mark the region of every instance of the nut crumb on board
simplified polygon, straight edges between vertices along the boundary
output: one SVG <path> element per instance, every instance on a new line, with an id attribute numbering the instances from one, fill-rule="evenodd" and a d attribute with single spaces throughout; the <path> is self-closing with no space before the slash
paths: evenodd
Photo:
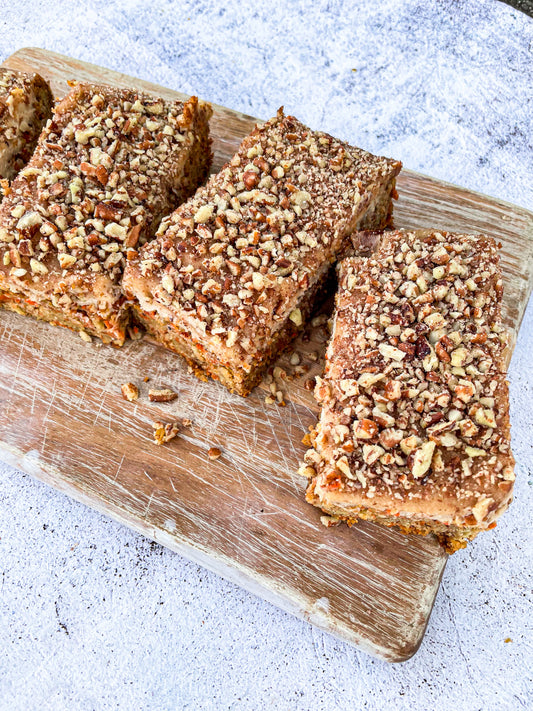
<path id="1" fill-rule="evenodd" d="M 165 423 L 160 421 L 155 421 L 152 425 L 154 429 L 154 440 L 157 445 L 161 445 L 170 441 L 178 435 L 179 431 L 179 424 L 176 422 Z"/>
<path id="2" fill-rule="evenodd" d="M 324 515 L 320 516 L 320 522 L 321 522 L 323 526 L 328 527 L 332 527 L 336 526 L 341 523 L 342 519 L 336 516 L 335 516 Z"/>
<path id="3" fill-rule="evenodd" d="M 121 391 L 123 396 L 127 401 L 132 402 L 137 400 L 139 396 L 139 391 L 136 385 L 132 383 L 125 383 L 121 385 Z"/>
<path id="4" fill-rule="evenodd" d="M 165 388 L 161 389 L 149 389 L 149 397 L 150 401 L 155 402 L 163 403 L 170 402 L 174 400 L 178 397 L 178 394 L 169 388 Z"/>
<path id="5" fill-rule="evenodd" d="M 292 366 L 296 366 L 300 365 L 301 361 L 301 359 L 300 354 L 296 351 L 294 351 L 291 355 L 289 361 Z"/>
<path id="6" fill-rule="evenodd" d="M 208 451 L 208 455 L 209 459 L 214 460 L 216 460 L 220 458 L 222 454 L 221 450 L 217 447 L 211 447 Z"/>

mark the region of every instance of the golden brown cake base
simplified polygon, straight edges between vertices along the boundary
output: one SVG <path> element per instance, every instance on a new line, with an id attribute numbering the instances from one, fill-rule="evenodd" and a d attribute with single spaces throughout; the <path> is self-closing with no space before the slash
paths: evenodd
<path id="1" fill-rule="evenodd" d="M 105 321 L 97 314 L 88 314 L 82 310 L 70 311 L 55 308 L 51 302 L 44 300 L 39 303 L 35 302 L 20 295 L 16 295 L 9 292 L 0 291 L 0 307 L 19 314 L 29 316 L 49 323 L 54 326 L 59 326 L 67 328 L 75 332 L 79 332 L 99 338 L 105 343 L 119 347 L 123 345 L 126 338 L 126 332 L 130 317 L 128 307 L 124 300 L 118 304 L 118 310 L 114 314 L 108 315 Z"/>
<path id="2" fill-rule="evenodd" d="M 327 268 L 312 290 L 308 291 L 299 306 L 302 313 L 302 324 L 298 327 L 289 318 L 274 337 L 268 350 L 264 352 L 263 357 L 249 373 L 245 374 L 241 371 L 234 371 L 222 364 L 215 361 L 210 354 L 191 338 L 191 334 L 177 329 L 171 322 L 159 320 L 156 315 L 145 315 L 136 303 L 131 306 L 136 321 L 141 324 L 150 336 L 157 342 L 183 357 L 191 368 L 193 373 L 203 382 L 211 378 L 220 382 L 230 391 L 245 397 L 260 383 L 265 371 L 293 341 L 299 332 L 303 330 L 306 321 L 327 285 L 332 272 L 332 268 Z"/>
<path id="3" fill-rule="evenodd" d="M 427 535 L 435 535 L 446 552 L 450 554 L 466 547 L 468 542 L 477 536 L 484 529 L 474 526 L 447 526 L 436 520 L 414 520 L 400 515 L 388 516 L 382 512 L 363 507 L 352 510 L 348 513 L 342 508 L 334 506 L 328 506 L 326 511 L 329 516 L 333 517 L 335 521 L 343 522 L 352 527 L 360 520 L 370 521 L 384 526 L 398 528 L 402 534 Z M 306 492 L 306 500 L 311 504 L 324 510 L 319 498 L 314 493 L 312 482 Z M 495 527 L 497 523 L 493 523 L 489 528 Z"/>

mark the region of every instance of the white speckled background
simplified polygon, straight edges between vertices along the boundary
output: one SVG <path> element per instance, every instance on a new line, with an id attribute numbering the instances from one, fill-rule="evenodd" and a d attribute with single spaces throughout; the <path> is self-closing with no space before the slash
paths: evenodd
<path id="1" fill-rule="evenodd" d="M 514 454 L 518 460 L 515 502 L 496 530 L 484 535 L 450 559 L 424 643 L 412 661 L 393 666 L 374 660 L 137 535 L 0 463 L 0 708 L 12 710 L 173 709 L 331 709 L 458 710 L 527 709 L 533 706 L 532 620 L 533 390 L 531 355 L 533 348 L 533 307 L 529 306 L 510 371 Z M 40 46 L 157 82 L 266 119 L 281 105 L 305 121 L 373 151 L 400 158 L 407 167 L 533 208 L 533 20 L 496 0 L 382 0 L 246 3 L 201 0 L 174 3 L 170 0 L 22 2 L 1 3 L 0 59 L 25 46 Z"/>

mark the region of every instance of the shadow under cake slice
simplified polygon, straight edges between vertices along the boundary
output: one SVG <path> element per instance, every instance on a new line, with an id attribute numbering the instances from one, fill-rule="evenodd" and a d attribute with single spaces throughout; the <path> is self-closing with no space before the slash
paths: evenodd
<path id="1" fill-rule="evenodd" d="M 212 108 L 193 97 L 186 102 L 171 102 L 135 91 L 90 84 L 78 84 L 56 107 L 52 118 L 41 135 L 29 164 L 16 178 L 0 207 L 0 305 L 57 324 L 100 337 L 105 342 L 122 345 L 129 313 L 120 287 L 126 261 L 136 255 L 140 245 L 152 238 L 162 217 L 193 192 L 207 174 L 211 158 L 208 124 Z"/>
<path id="2" fill-rule="evenodd" d="M 390 224 L 395 181 L 402 164 L 397 161 L 372 155 L 321 132 L 315 132 L 281 110 L 278 115 L 246 137 L 232 160 L 187 202 L 162 222 L 155 241 L 141 249 L 139 259 L 128 263 L 124 278 L 124 290 L 134 300 L 136 316 L 157 341 L 185 357 L 200 378 L 214 377 L 232 391 L 245 396 L 259 382 L 266 367 L 277 357 L 303 326 L 319 289 L 325 282 L 330 269 L 355 229 L 380 229 Z"/>
<path id="3" fill-rule="evenodd" d="M 481 531 L 491 528 L 511 501 L 514 477 L 510 440 L 508 389 L 505 373 L 506 335 L 500 320 L 502 282 L 496 244 L 490 237 L 422 231 L 385 233 L 376 255 L 368 259 L 348 258 L 339 265 L 340 282 L 332 336 L 327 351 L 324 377 L 319 379 L 314 393 L 322 411 L 300 472 L 311 479 L 307 492 L 307 500 L 338 520 L 367 519 L 398 528 L 405 533 L 436 534 L 449 553 L 461 548 Z"/>

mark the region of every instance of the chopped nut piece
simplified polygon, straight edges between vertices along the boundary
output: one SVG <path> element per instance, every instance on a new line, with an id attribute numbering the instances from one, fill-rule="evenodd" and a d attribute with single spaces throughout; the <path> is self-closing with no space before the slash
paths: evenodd
<path id="1" fill-rule="evenodd" d="M 384 374 L 376 373 L 378 374 L 368 373 L 364 373 L 357 379 L 357 384 L 366 389 L 369 388 L 384 378 Z"/>
<path id="2" fill-rule="evenodd" d="M 469 446 L 465 446 L 465 452 L 469 457 L 473 457 L 484 456 L 488 453 L 484 450 L 479 448 Z"/>
<path id="3" fill-rule="evenodd" d="M 290 357 L 289 361 L 292 366 L 296 366 L 300 364 L 301 360 L 300 356 L 297 352 L 293 352 Z"/>
<path id="4" fill-rule="evenodd" d="M 406 354 L 405 352 L 395 347 L 388 344 L 380 344 L 378 348 L 379 352 L 383 355 L 384 358 L 396 361 L 401 361 L 405 358 Z"/>
<path id="5" fill-rule="evenodd" d="M 478 522 L 482 521 L 486 517 L 491 504 L 493 503 L 493 499 L 489 497 L 481 497 L 476 504 L 472 509 L 472 512 Z"/>
<path id="6" fill-rule="evenodd" d="M 302 314 L 300 309 L 296 307 L 289 315 L 290 320 L 297 326 L 301 326 L 303 322 Z"/>
<path id="7" fill-rule="evenodd" d="M 370 439 L 374 437 L 377 433 L 379 429 L 376 423 L 369 419 L 363 419 L 355 422 L 353 427 L 354 435 L 357 439 Z"/>
<path id="8" fill-rule="evenodd" d="M 494 412 L 492 408 L 480 408 L 476 410 L 474 417 L 476 422 L 481 425 L 487 427 L 491 428 L 495 428 L 497 423 L 496 422 Z"/>
<path id="9" fill-rule="evenodd" d="M 415 435 L 410 435 L 400 441 L 400 446 L 403 453 L 407 455 L 411 454 L 414 451 L 420 446 L 421 442 L 420 438 Z"/>
<path id="10" fill-rule="evenodd" d="M 149 389 L 149 397 L 150 401 L 155 402 L 163 403 L 170 402 L 174 400 L 178 397 L 178 394 L 172 390 L 168 388 L 162 389 Z"/>
<path id="11" fill-rule="evenodd" d="M 222 454 L 221 450 L 217 447 L 211 447 L 208 451 L 208 455 L 209 459 L 214 460 L 216 460 L 220 458 Z"/>
<path id="12" fill-rule="evenodd" d="M 336 461 L 336 467 L 348 477 L 351 478 L 352 476 L 348 460 L 346 456 L 342 457 Z"/>
<path id="13" fill-rule="evenodd" d="M 430 467 L 434 451 L 436 446 L 434 442 L 428 441 L 415 451 L 413 460 L 412 473 L 413 477 L 418 478 L 423 477 Z"/>
<path id="14" fill-rule="evenodd" d="M 381 446 L 377 445 L 368 445 L 364 444 L 363 447 L 363 460 L 370 466 L 374 464 L 385 452 L 385 451 Z"/>
<path id="15" fill-rule="evenodd" d="M 312 467 L 304 463 L 299 468 L 298 473 L 299 475 L 309 479 L 311 478 L 316 474 L 316 470 Z"/>
<path id="16" fill-rule="evenodd" d="M 334 527 L 338 525 L 342 520 L 340 517 L 324 515 L 323 515 L 321 516 L 320 517 L 320 521 L 322 525 L 329 528 L 330 527 Z"/>
<path id="17" fill-rule="evenodd" d="M 165 423 L 160 421 L 156 421 L 152 424 L 154 431 L 154 440 L 157 445 L 161 445 L 170 441 L 178 435 L 179 431 L 179 423 L 173 422 Z"/>
<path id="18" fill-rule="evenodd" d="M 124 398 L 125 399 L 130 402 L 136 401 L 138 399 L 139 393 L 138 387 L 131 383 L 125 383 L 121 385 L 121 391 Z"/>

